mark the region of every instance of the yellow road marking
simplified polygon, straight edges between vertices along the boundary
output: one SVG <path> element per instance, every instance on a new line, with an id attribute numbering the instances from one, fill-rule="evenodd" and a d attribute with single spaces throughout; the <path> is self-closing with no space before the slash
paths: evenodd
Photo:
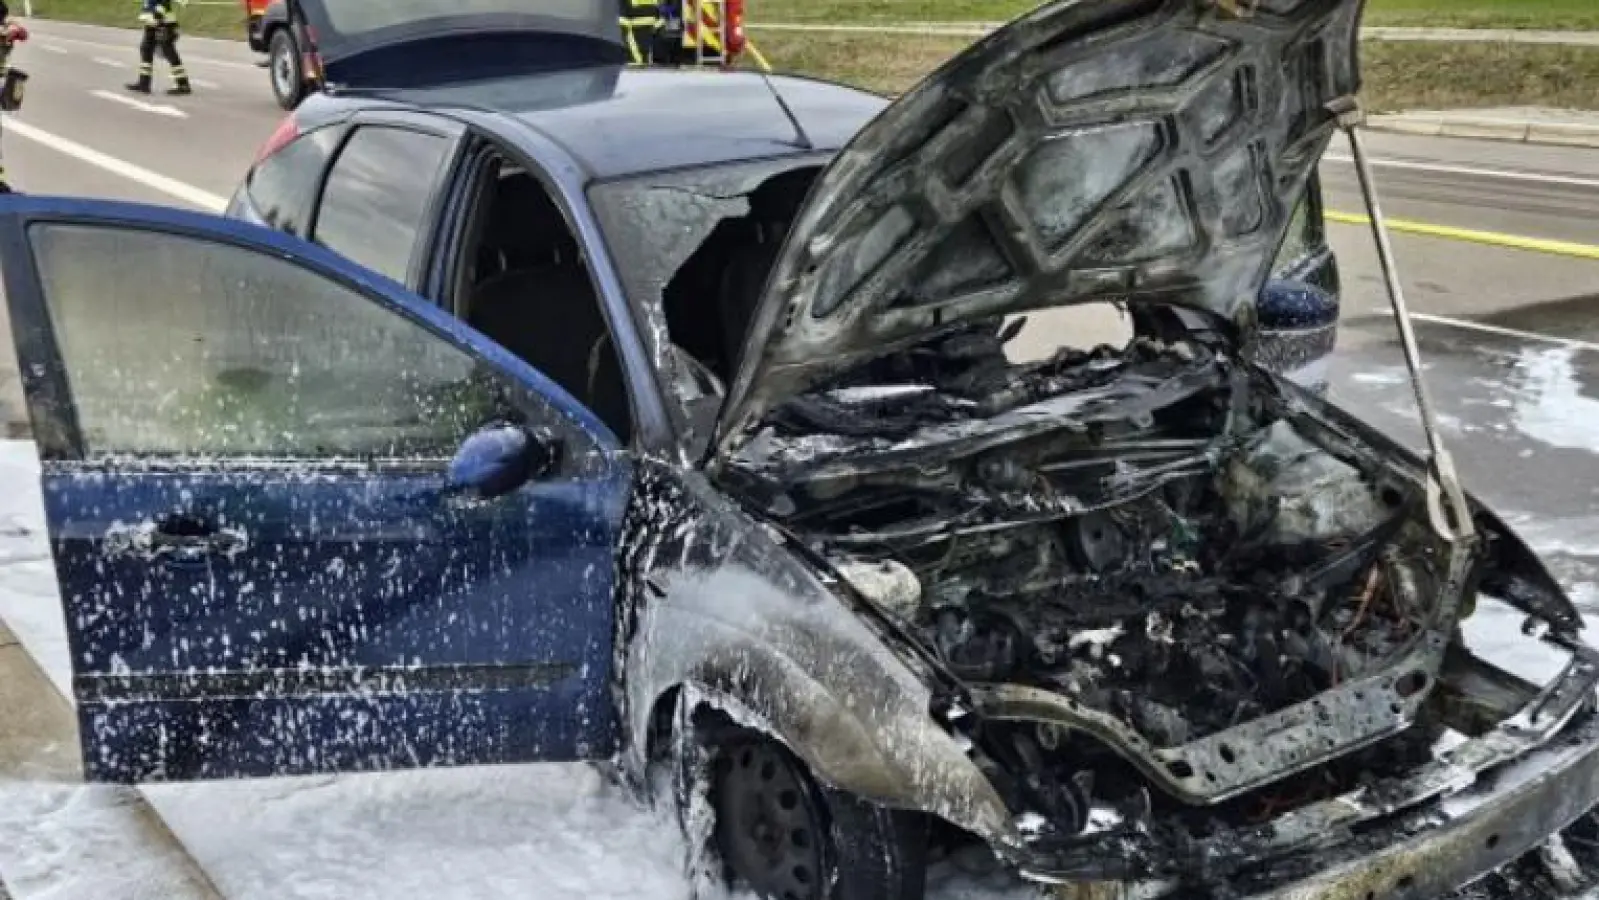
<path id="1" fill-rule="evenodd" d="M 1520 236 L 1420 222 L 1397 218 L 1386 218 L 1386 224 L 1392 231 L 1565 256 L 1599 261 L 1599 245 Z M 1366 215 L 1327 211 L 1324 216 L 1328 221 L 1354 225 L 1370 225 L 1370 220 Z"/>
<path id="2" fill-rule="evenodd" d="M 746 38 L 746 42 L 745 47 L 760 68 L 764 71 L 769 72 L 773 71 L 772 66 L 757 48 L 753 40 Z"/>

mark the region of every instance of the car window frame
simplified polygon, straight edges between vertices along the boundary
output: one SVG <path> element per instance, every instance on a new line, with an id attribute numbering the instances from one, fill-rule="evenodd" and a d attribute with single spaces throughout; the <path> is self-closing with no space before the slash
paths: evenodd
<path id="1" fill-rule="evenodd" d="M 497 152 L 489 143 L 469 134 L 463 140 L 459 153 L 441 188 L 437 234 L 418 276 L 420 283 L 417 293 L 458 318 L 464 319 L 460 301 L 465 290 L 464 279 L 466 266 L 464 256 L 467 246 L 480 237 L 486 224 L 488 209 L 481 196 L 491 177 L 491 161 Z"/>
<path id="2" fill-rule="evenodd" d="M 348 121 L 335 121 L 313 125 L 299 134 L 290 142 L 271 155 L 254 163 L 246 174 L 241 189 L 252 210 L 265 222 L 265 216 L 252 191 L 254 180 L 261 169 L 279 158 L 281 154 L 300 142 L 325 133 L 331 133 L 333 142 L 326 156 L 321 160 L 312 177 L 308 192 L 301 210 L 304 234 L 293 234 L 276 225 L 268 224 L 273 230 L 307 240 L 314 231 L 316 215 L 319 211 L 322 192 L 335 160 L 339 157 L 349 136 L 351 125 Z"/>
<path id="3" fill-rule="evenodd" d="M 324 207 L 326 193 L 332 174 L 357 134 L 364 128 L 373 127 L 415 132 L 445 139 L 450 145 L 426 190 L 427 197 L 404 277 L 397 280 L 409 290 L 418 293 L 439 234 L 444 208 L 445 192 L 450 176 L 459 165 L 464 146 L 464 129 L 454 122 L 414 114 L 362 111 L 341 121 L 345 130 L 318 179 L 305 239 L 348 259 L 340 250 L 320 243 L 316 238 Z"/>

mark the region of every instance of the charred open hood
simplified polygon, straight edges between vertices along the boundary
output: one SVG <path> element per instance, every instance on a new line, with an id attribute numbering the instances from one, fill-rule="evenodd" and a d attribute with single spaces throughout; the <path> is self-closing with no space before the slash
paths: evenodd
<path id="1" fill-rule="evenodd" d="M 1362 0 L 1055 0 L 986 37 L 936 71 L 863 128 L 817 181 L 770 276 L 719 425 L 716 445 L 724 454 L 740 443 L 767 410 L 858 363 L 913 344 L 953 325 L 1036 309 L 1106 300 L 1174 304 L 1214 313 L 1250 332 L 1257 292 L 1267 276 L 1293 210 L 1338 120 L 1334 108 L 1358 91 L 1357 32 Z"/>

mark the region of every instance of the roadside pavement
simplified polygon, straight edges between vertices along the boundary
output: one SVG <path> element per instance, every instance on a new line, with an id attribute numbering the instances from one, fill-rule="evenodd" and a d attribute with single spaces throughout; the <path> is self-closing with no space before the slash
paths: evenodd
<path id="1" fill-rule="evenodd" d="M 1459 137 L 1527 143 L 1599 148 L 1599 111 L 1569 110 L 1519 106 L 1445 110 L 1417 110 L 1369 116 L 1367 127 L 1376 130 L 1433 137 Z"/>
<path id="2" fill-rule="evenodd" d="M 1599 47 L 1599 31 L 1567 31 L 1553 30 L 1399 27 L 1368 26 L 1361 29 L 1361 37 L 1365 40 L 1473 43 L 1504 43 Z"/>
<path id="3" fill-rule="evenodd" d="M 142 796 L 130 787 L 83 785 L 73 709 L 5 623 L 0 621 L 0 899 L 113 897 L 117 900 L 220 900 L 219 895 Z M 5 560 L 0 565 L 11 567 L 30 563 Z"/>

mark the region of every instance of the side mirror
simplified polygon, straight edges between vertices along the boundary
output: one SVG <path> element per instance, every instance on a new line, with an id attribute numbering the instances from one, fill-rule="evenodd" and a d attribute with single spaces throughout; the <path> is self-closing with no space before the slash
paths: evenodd
<path id="1" fill-rule="evenodd" d="M 1327 386 L 1327 364 L 1335 348 L 1340 312 L 1339 298 L 1334 294 L 1308 282 L 1272 279 L 1263 286 L 1257 299 L 1258 331 L 1248 351 L 1249 358 L 1266 369 L 1277 373 L 1318 394 L 1325 393 Z"/>
<path id="2" fill-rule="evenodd" d="M 447 488 L 451 493 L 466 494 L 482 499 L 490 499 L 510 493 L 529 481 L 549 471 L 556 461 L 555 447 L 538 439 L 519 426 L 507 424 L 495 424 L 478 431 L 464 441 L 449 465 L 447 477 Z"/>

